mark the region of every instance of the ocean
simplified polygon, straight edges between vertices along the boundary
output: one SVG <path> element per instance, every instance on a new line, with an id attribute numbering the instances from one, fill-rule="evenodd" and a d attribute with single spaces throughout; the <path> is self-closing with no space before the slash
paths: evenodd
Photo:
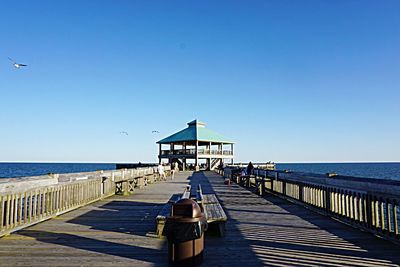
<path id="1" fill-rule="evenodd" d="M 324 174 L 330 172 L 334 172 L 340 175 L 352 176 L 370 178 L 376 178 L 396 180 L 400 180 L 400 163 L 277 163 L 277 169 L 304 172 L 317 173 Z M 116 164 L 94 163 L 0 163 L 0 178 L 9 178 L 31 176 L 44 175 L 50 173 L 63 173 L 86 172 L 100 170 L 112 170 L 116 168 Z"/>
<path id="2" fill-rule="evenodd" d="M 14 178 L 19 177 L 34 176 L 45 175 L 49 173 L 68 173 L 85 172 L 89 172 L 99 170 L 112 170 L 116 169 L 116 164 L 90 163 L 0 163 L 0 178 Z"/>
<path id="3" fill-rule="evenodd" d="M 279 170 L 286 170 L 302 172 L 317 173 L 321 174 L 332 173 L 336 173 L 339 175 L 351 176 L 367 178 L 389 179 L 392 180 L 400 180 L 400 163 L 278 163 L 276 167 Z"/>

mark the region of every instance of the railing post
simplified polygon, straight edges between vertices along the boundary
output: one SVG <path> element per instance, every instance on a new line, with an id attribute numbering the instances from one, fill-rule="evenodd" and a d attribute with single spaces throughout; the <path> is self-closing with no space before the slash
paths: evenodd
<path id="1" fill-rule="evenodd" d="M 265 192 L 266 188 L 265 189 L 266 176 L 267 172 L 266 171 L 265 176 L 262 177 L 261 190 L 261 196 L 263 196 Z"/>
<path id="2" fill-rule="evenodd" d="M 286 181 L 282 180 L 282 193 L 285 197 L 286 195 Z"/>
<path id="3" fill-rule="evenodd" d="M 302 202 L 304 202 L 304 194 L 303 189 L 303 187 L 304 189 L 303 184 L 299 183 L 299 200 Z"/>
<path id="4" fill-rule="evenodd" d="M 373 209 L 372 204 L 373 206 L 372 196 L 369 194 L 367 194 L 365 198 L 366 206 L 365 204 L 366 216 L 367 226 L 369 229 L 373 229 L 374 224 L 375 225 L 373 221 L 373 217 L 374 217 L 372 213 L 373 213 Z"/>
<path id="5" fill-rule="evenodd" d="M 398 219 L 397 212 L 399 208 L 398 202 L 395 199 L 393 202 L 393 217 L 394 229 L 394 233 L 397 238 L 398 240 L 399 238 L 399 224 Z"/>
<path id="6" fill-rule="evenodd" d="M 385 219 L 385 202 L 383 198 L 381 197 L 379 198 L 380 208 L 380 215 L 381 227 L 382 233 L 385 233 L 387 228 L 386 222 Z"/>
<path id="7" fill-rule="evenodd" d="M 0 196 L 0 233 L 1 233 L 4 227 L 3 222 L 4 224 L 5 215 L 5 211 L 4 206 L 5 208 L 4 201 L 4 197 L 2 196 Z"/>
<path id="8" fill-rule="evenodd" d="M 331 213 L 331 190 L 328 186 L 327 188 L 326 186 L 325 191 L 324 199 L 325 203 L 325 209 L 328 214 Z"/>
<path id="9" fill-rule="evenodd" d="M 250 187 L 250 180 L 251 174 L 250 174 L 246 176 L 245 186 L 248 188 Z"/>
<path id="10" fill-rule="evenodd" d="M 393 207 L 392 202 L 391 204 L 390 201 L 390 199 L 386 199 L 386 209 L 387 225 L 387 230 L 389 235 L 392 235 L 393 231 L 392 221 L 391 217 L 392 213 L 391 210 Z M 390 204 L 390 208 L 389 206 L 389 202 Z"/>

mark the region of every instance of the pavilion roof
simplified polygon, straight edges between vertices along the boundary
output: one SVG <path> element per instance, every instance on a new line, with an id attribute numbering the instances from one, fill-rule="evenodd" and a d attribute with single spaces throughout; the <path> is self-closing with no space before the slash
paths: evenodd
<path id="1" fill-rule="evenodd" d="M 161 144 L 167 144 L 181 142 L 194 141 L 215 142 L 220 143 L 231 144 L 235 142 L 233 142 L 222 135 L 210 130 L 205 127 L 205 123 L 195 120 L 188 123 L 188 127 L 159 141 L 156 143 Z"/>

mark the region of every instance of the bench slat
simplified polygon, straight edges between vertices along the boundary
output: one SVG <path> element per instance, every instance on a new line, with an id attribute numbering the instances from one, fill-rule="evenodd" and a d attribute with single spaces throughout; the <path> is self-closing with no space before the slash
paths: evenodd
<path id="1" fill-rule="evenodd" d="M 212 204 L 219 203 L 219 202 L 215 194 L 205 194 L 204 196 L 203 194 L 203 199 L 205 204 Z"/>
<path id="2" fill-rule="evenodd" d="M 227 217 L 222 207 L 219 203 L 214 203 L 216 204 L 204 204 L 205 214 L 208 222 L 217 221 L 227 221 Z"/>

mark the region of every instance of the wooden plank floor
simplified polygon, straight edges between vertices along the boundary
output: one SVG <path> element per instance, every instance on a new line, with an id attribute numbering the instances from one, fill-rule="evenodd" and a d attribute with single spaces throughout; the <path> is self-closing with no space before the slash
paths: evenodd
<path id="1" fill-rule="evenodd" d="M 227 233 L 223 238 L 212 235 L 212 231 L 207 234 L 205 241 L 206 248 L 203 266 L 237 266 L 245 264 L 249 266 L 397 266 L 400 261 L 400 246 L 385 241 L 322 216 L 273 196 L 262 198 L 237 185 L 225 186 L 221 177 L 211 172 L 203 172 L 192 174 L 187 172 L 178 174 L 173 181 L 161 182 L 151 185 L 130 196 L 115 196 L 74 211 L 0 239 L 0 266 L 166 266 L 167 254 L 166 241 L 145 236 L 150 231 L 154 231 L 154 222 L 155 216 L 172 194 L 181 193 L 187 183 L 191 182 L 193 193 L 197 184 L 201 182 L 204 193 L 216 193 L 228 216 Z"/>
<path id="2" fill-rule="evenodd" d="M 370 234 L 362 232 L 353 228 L 271 195 L 262 198 L 237 185 L 224 185 L 223 180 L 219 175 L 209 172 L 197 174 L 192 180 L 193 186 L 200 182 L 205 193 L 215 192 L 220 200 L 228 216 L 227 233 L 223 239 L 207 237 L 206 242 L 207 251 L 205 261 L 211 266 L 232 266 L 245 264 L 249 266 L 397 266 L 400 261 L 400 246 L 377 238 Z"/>
<path id="3" fill-rule="evenodd" d="M 187 179 L 190 173 L 178 173 L 173 181 L 159 182 L 137 190 L 132 196 L 114 196 L 60 216 L 0 239 L 0 266 L 167 266 L 167 253 L 166 240 L 148 237 L 147 233 L 155 230 L 155 218 L 161 208 L 174 193 L 182 193 L 188 183 Z"/>

